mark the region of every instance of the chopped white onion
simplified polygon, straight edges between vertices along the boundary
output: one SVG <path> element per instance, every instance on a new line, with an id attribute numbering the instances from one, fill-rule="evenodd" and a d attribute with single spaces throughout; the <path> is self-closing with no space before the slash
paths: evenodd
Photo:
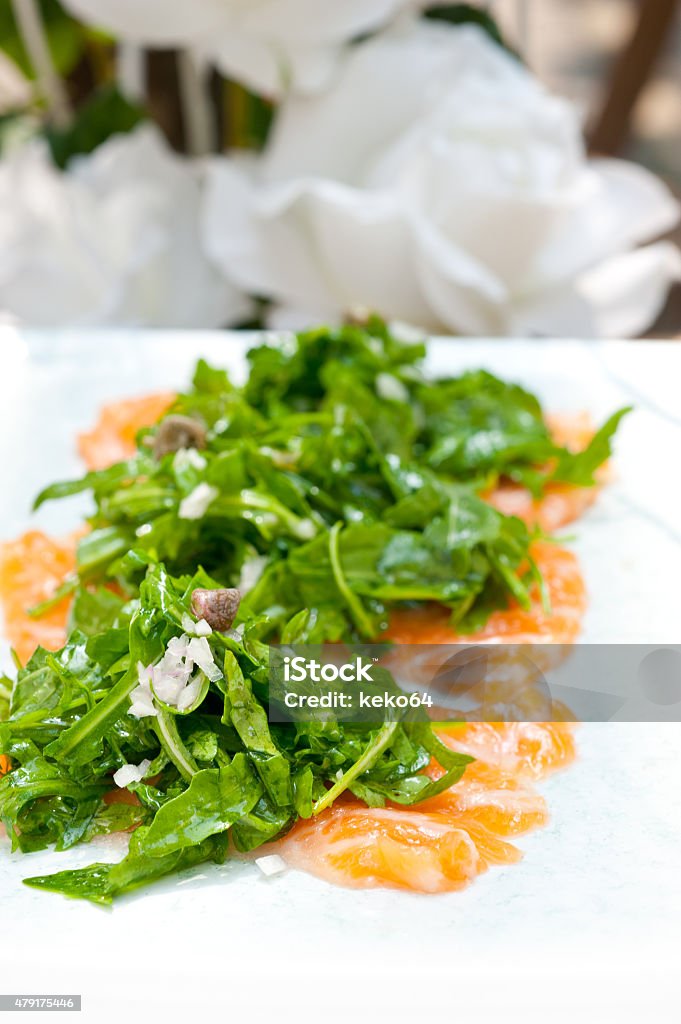
<path id="1" fill-rule="evenodd" d="M 154 697 L 165 704 L 176 708 L 180 711 L 185 711 L 197 701 L 201 690 L 202 674 L 213 682 L 223 676 L 216 663 L 205 635 L 190 637 L 184 632 L 181 636 L 171 638 L 161 659 L 154 665 L 146 667 L 138 663 L 139 686 L 131 693 L 130 714 L 138 718 L 157 715 Z M 190 623 L 196 631 L 213 632 L 203 619 L 197 623 Z M 200 671 L 196 674 L 195 667 Z"/>
<path id="2" fill-rule="evenodd" d="M 212 634 L 212 629 L 205 619 L 201 619 L 194 621 L 186 612 L 181 619 L 182 627 L 186 634 L 197 636 L 208 636 Z"/>
<path id="3" fill-rule="evenodd" d="M 193 678 L 178 695 L 176 704 L 178 711 L 185 711 L 193 705 L 198 698 L 200 692 L 202 679 L 200 674 Z"/>
<path id="4" fill-rule="evenodd" d="M 287 867 L 286 863 L 281 856 L 274 854 L 256 858 L 255 863 L 265 876 L 270 877 L 285 871 Z"/>
<path id="5" fill-rule="evenodd" d="M 215 663 L 213 655 L 208 642 L 205 637 L 195 637 L 190 640 L 188 647 L 188 656 L 212 682 L 222 677 L 222 673 Z"/>
<path id="6" fill-rule="evenodd" d="M 154 678 L 153 689 L 154 694 L 164 703 L 172 706 L 176 706 L 180 695 L 186 686 L 188 681 L 188 677 L 178 679 L 171 676 L 160 673 Z"/>
<path id="7" fill-rule="evenodd" d="M 151 760 L 145 759 L 138 765 L 126 764 L 119 769 L 113 776 L 114 783 L 120 788 L 125 788 L 132 783 L 142 781 L 145 777 L 151 764 Z"/>
<path id="8" fill-rule="evenodd" d="M 173 465 L 176 472 L 181 472 L 189 468 L 193 468 L 199 470 L 204 470 L 207 464 L 206 460 L 195 448 L 181 448 L 176 453 L 173 460 Z"/>
<path id="9" fill-rule="evenodd" d="M 186 657 L 189 643 L 189 638 L 185 633 L 179 637 L 174 637 L 170 639 L 167 646 L 165 658 L 169 653 L 177 658 L 182 658 Z"/>
<path id="10" fill-rule="evenodd" d="M 267 563 L 267 557 L 258 555 L 245 560 L 242 566 L 238 589 L 243 594 L 249 592 L 256 584 L 259 580 Z"/>
<path id="11" fill-rule="evenodd" d="M 377 375 L 375 382 L 376 391 L 379 397 L 388 400 L 407 402 L 409 398 L 409 394 L 404 384 L 398 378 L 391 374 L 383 372 Z"/>
<path id="12" fill-rule="evenodd" d="M 203 517 L 211 503 L 217 498 L 219 493 L 218 489 L 204 482 L 202 482 L 188 495 L 182 500 L 179 506 L 178 515 L 180 519 L 191 520 L 197 520 Z"/>
<path id="13" fill-rule="evenodd" d="M 152 670 L 152 666 L 144 666 L 140 661 L 137 666 L 139 685 L 131 692 L 130 697 L 131 705 L 128 713 L 132 716 L 138 718 L 157 716 L 157 710 L 154 704 L 153 694 L 151 688 Z"/>

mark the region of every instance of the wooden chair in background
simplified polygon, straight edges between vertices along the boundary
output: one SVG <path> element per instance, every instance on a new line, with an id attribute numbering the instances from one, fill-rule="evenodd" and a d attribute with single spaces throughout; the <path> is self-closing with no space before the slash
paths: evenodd
<path id="1" fill-rule="evenodd" d="M 635 28 L 627 45 L 615 63 L 602 107 L 595 120 L 589 136 L 589 145 L 592 152 L 606 155 L 615 155 L 621 151 L 627 140 L 636 103 L 644 88 L 648 83 L 672 30 L 679 5 L 678 0 L 638 0 L 639 11 Z"/>

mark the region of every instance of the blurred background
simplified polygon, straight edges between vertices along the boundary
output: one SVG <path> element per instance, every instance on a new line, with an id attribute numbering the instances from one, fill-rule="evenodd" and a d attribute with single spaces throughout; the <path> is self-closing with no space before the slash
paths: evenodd
<path id="1" fill-rule="evenodd" d="M 156 48 L 145 50 L 115 39 L 91 20 L 87 24 L 68 14 L 84 0 L 65 0 L 68 12 L 55 0 L 0 0 L 0 152 L 30 130 L 31 119 L 44 119 L 44 100 L 47 90 L 52 96 L 46 131 L 54 160 L 63 169 L 74 154 L 90 153 L 117 131 L 129 131 L 146 109 L 176 151 L 198 156 L 234 148 L 257 150 L 265 139 L 275 108 L 266 92 L 253 93 L 238 77 L 230 79 L 214 70 L 200 79 L 184 51 Z M 478 6 L 494 16 L 507 43 L 521 54 L 526 64 L 551 90 L 573 101 L 582 116 L 589 154 L 628 158 L 650 170 L 681 198 L 681 3 L 676 0 L 495 0 Z M 681 336 L 681 285 L 673 286 L 663 311 L 647 332 L 648 336 Z M 25 47 L 36 11 L 42 21 L 41 30 L 56 80 L 37 84 L 36 59 Z M 681 226 L 666 236 L 681 243 Z M 417 4 L 420 0 L 395 0 L 395 7 Z M 68 110 L 79 112 L 75 124 L 64 111 Z M 210 105 L 197 103 L 201 92 Z"/>
<path id="2" fill-rule="evenodd" d="M 551 89 L 575 101 L 582 110 L 591 150 L 627 157 L 651 169 L 666 181 L 677 196 L 681 196 L 681 5 L 673 0 L 527 0 L 525 19 L 519 23 L 517 0 L 498 0 L 494 7 L 499 20 L 508 32 L 524 34 L 524 57 L 532 68 Z M 681 334 L 681 286 L 674 287 L 663 315 L 650 331 L 651 335 Z M 681 243 L 681 226 L 671 236 Z"/>

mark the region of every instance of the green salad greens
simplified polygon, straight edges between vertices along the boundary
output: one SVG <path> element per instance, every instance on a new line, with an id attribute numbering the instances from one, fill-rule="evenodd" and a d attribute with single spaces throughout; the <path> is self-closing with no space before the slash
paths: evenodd
<path id="1" fill-rule="evenodd" d="M 522 521 L 496 511 L 480 497 L 502 477 L 522 484 L 538 496 L 554 481 L 591 486 L 624 410 L 612 416 L 579 454 L 554 444 L 536 397 L 483 371 L 430 382 L 420 372 L 425 347 L 393 338 L 384 323 L 374 318 L 364 325 L 311 331 L 277 345 L 261 344 L 249 353 L 250 373 L 241 387 L 223 370 L 199 361 L 192 384 L 158 425 L 140 432 L 136 454 L 123 463 L 44 489 L 36 504 L 89 490 L 95 502 L 89 531 L 78 544 L 77 569 L 55 596 L 71 595 L 70 636 L 61 652 L 38 649 L 14 680 L 0 678 L 0 752 L 10 759 L 11 769 L 0 781 L 0 815 L 15 850 L 64 849 L 107 833 L 131 829 L 130 849 L 123 861 L 26 880 L 30 885 L 106 904 L 122 893 L 203 861 L 222 861 L 234 851 L 248 852 L 286 833 L 298 819 L 318 814 L 346 790 L 371 806 L 415 803 L 457 782 L 470 758 L 449 750 L 423 720 L 362 726 L 329 722 L 273 724 L 268 721 L 268 642 L 362 641 L 379 638 L 392 609 L 434 600 L 449 608 L 453 625 L 471 628 L 512 598 L 528 607 L 531 587 L 542 580 L 529 549 L 534 535 Z M 233 607 L 229 618 L 205 621 L 196 609 L 214 593 Z M 445 770 L 436 782 L 422 772 L 432 758 Z M 135 802 L 112 801 L 111 793 L 128 789 Z"/>

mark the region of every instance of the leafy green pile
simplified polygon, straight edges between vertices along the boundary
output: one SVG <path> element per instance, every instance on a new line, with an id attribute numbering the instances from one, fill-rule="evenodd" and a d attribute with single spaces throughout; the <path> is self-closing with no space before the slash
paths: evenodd
<path id="1" fill-rule="evenodd" d="M 96 502 L 91 531 L 78 545 L 78 572 L 59 593 L 76 592 L 72 625 L 88 632 L 111 616 L 113 598 L 92 585 L 115 581 L 125 598 L 135 597 L 147 563 L 162 562 L 172 574 L 193 573 L 199 564 L 225 587 L 249 581 L 242 614 L 268 616 L 272 636 L 300 609 L 313 609 L 306 641 L 376 638 L 395 603 L 434 600 L 450 607 L 453 623 L 472 623 L 513 596 L 527 607 L 535 569 L 528 550 L 532 534 L 520 520 L 499 514 L 478 496 L 503 476 L 526 486 L 538 496 L 553 480 L 591 486 L 595 470 L 610 455 L 610 442 L 623 411 L 608 420 L 584 451 L 574 454 L 553 443 L 536 397 L 483 371 L 432 382 L 418 371 L 425 347 L 395 340 L 380 320 L 366 326 L 306 332 L 286 346 L 261 345 L 249 353 L 250 373 L 245 387 L 234 386 L 225 370 L 198 363 L 191 391 L 178 397 L 172 412 L 200 420 L 207 429 L 206 447 L 199 453 L 154 457 L 154 431 L 143 431 L 133 459 L 44 490 L 36 504 L 90 489 Z M 214 496 L 200 518 L 185 518 L 183 502 L 199 488 Z"/>
<path id="2" fill-rule="evenodd" d="M 222 861 L 232 844 L 240 852 L 250 851 L 286 832 L 298 820 L 320 812 L 347 789 L 374 807 L 392 801 L 407 805 L 440 792 L 458 780 L 470 758 L 444 747 L 426 722 L 394 723 L 371 727 L 321 723 L 270 725 L 267 720 L 268 650 L 259 637 L 266 620 L 252 619 L 244 629 L 212 634 L 207 638 L 218 671 L 213 682 L 201 672 L 197 699 L 183 712 L 155 697 L 157 714 L 139 718 L 130 715 L 130 696 L 139 683 L 139 666 L 158 664 L 172 638 L 181 636 L 188 622 L 192 590 L 218 585 L 201 570 L 192 577 L 171 578 L 161 565 L 149 568 L 137 599 L 119 612 L 112 627 L 92 637 L 74 631 L 64 649 L 54 654 L 39 648 L 17 677 L 6 721 L 0 723 L 0 749 L 13 760 L 14 769 L 0 781 L 0 815 L 15 848 L 27 853 L 54 844 L 59 851 L 109 832 L 136 828 L 125 860 L 112 866 L 101 864 L 27 881 L 29 885 L 108 904 L 118 894 L 202 861 Z M 127 784 L 140 805 L 107 802 L 116 769 L 146 761 L 144 780 Z M 421 772 L 434 756 L 446 773 L 434 782 Z M 307 617 L 305 612 L 284 631 L 285 640 L 295 640 Z"/>
<path id="3" fill-rule="evenodd" d="M 396 604 L 436 600 L 449 606 L 454 623 L 478 619 L 513 596 L 526 605 L 536 571 L 528 548 L 532 538 L 524 523 L 494 511 L 478 495 L 503 476 L 526 484 L 537 495 L 555 479 L 590 486 L 595 469 L 606 458 L 621 412 L 606 423 L 583 452 L 574 455 L 553 443 L 535 397 L 484 372 L 428 383 L 418 370 L 424 347 L 400 343 L 379 320 L 365 326 L 308 332 L 283 347 L 260 346 L 249 353 L 250 374 L 244 387 L 233 385 L 226 372 L 199 362 L 191 391 L 178 397 L 172 412 L 201 423 L 202 448 L 159 454 L 159 427 L 141 432 L 137 453 L 128 461 L 45 490 L 37 503 L 90 489 L 96 501 L 89 534 L 79 543 L 77 571 L 59 592 L 73 594 L 70 637 L 61 652 L 38 649 L 14 682 L 0 678 L 0 752 L 11 759 L 12 770 L 0 780 L 0 817 L 16 850 L 27 852 L 53 845 L 59 850 L 123 828 L 134 830 L 125 860 L 28 880 L 28 884 L 100 903 L 182 868 L 255 849 L 325 808 L 347 790 L 371 806 L 415 803 L 456 783 L 470 759 L 441 744 L 427 721 L 407 720 L 375 726 L 329 722 L 273 724 L 268 723 L 268 640 L 298 643 L 376 638 Z M 192 613 L 192 591 L 234 586 L 241 582 L 245 590 L 235 627 L 201 637 L 211 664 L 197 663 L 190 702 L 182 709 L 153 692 L 152 712 L 139 717 L 131 703 L 143 680 L 186 635 L 201 632 Z M 138 803 L 112 802 L 113 773 L 139 767 L 139 780 L 123 782 Z M 422 772 L 433 757 L 445 772 L 436 782 Z"/>

